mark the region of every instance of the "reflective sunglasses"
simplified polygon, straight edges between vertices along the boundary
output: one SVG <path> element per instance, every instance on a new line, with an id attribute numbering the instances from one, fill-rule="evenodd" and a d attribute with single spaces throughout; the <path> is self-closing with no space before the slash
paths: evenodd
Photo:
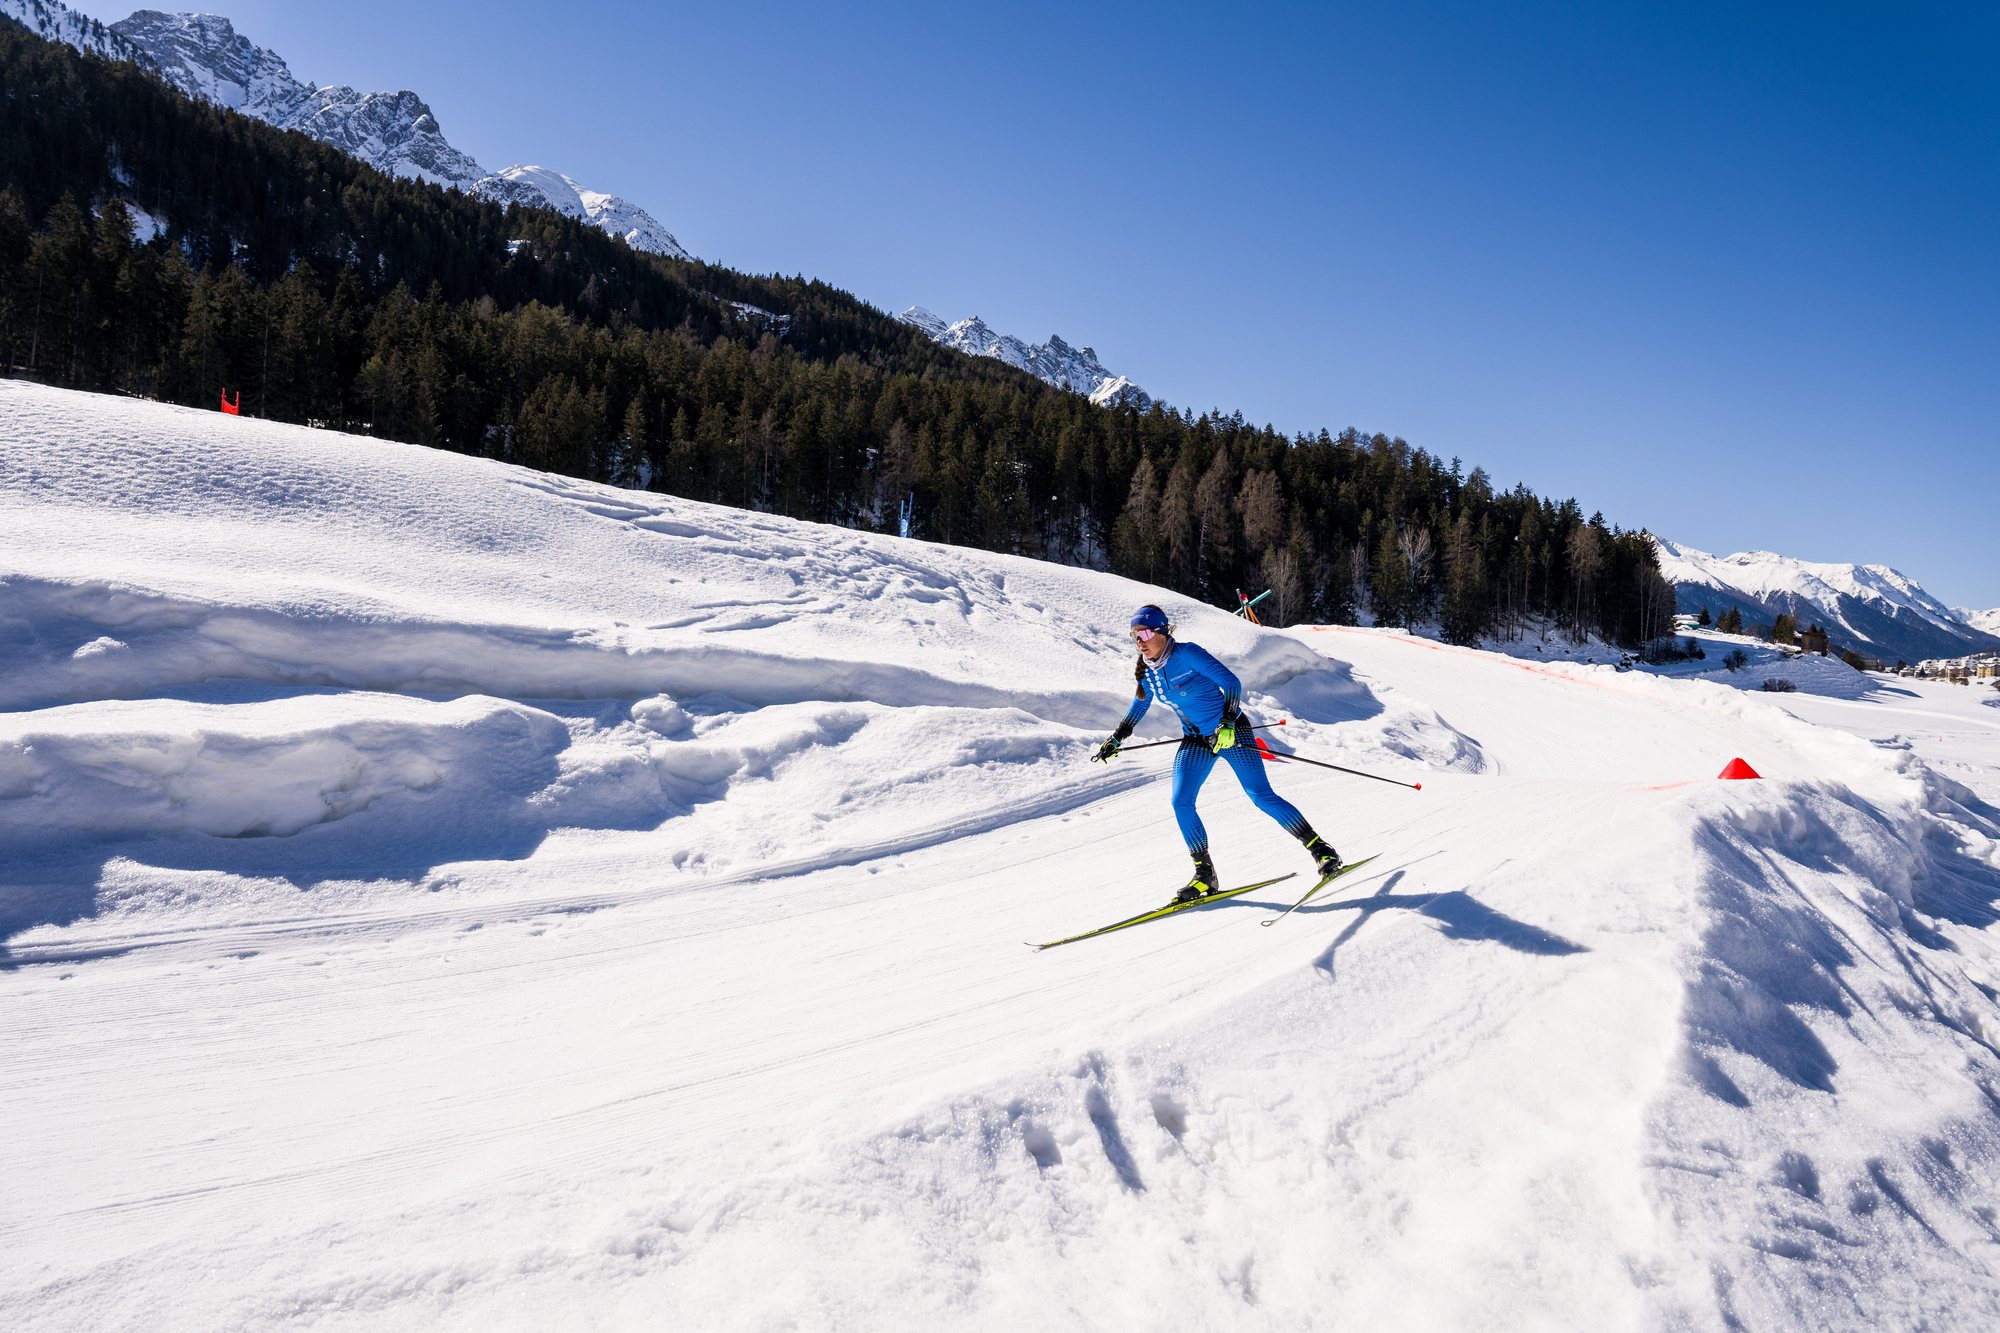
<path id="1" fill-rule="evenodd" d="M 1153 639 L 1156 635 L 1164 632 L 1142 627 L 1131 627 L 1130 633 L 1135 642 L 1146 643 Z"/>

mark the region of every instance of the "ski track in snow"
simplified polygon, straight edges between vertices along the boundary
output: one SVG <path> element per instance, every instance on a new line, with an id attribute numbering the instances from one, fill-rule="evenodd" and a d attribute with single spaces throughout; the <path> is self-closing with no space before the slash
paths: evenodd
<path id="1" fill-rule="evenodd" d="M 1039 955 L 1022 947 L 1151 907 L 1186 870 L 1166 802 L 1164 751 L 1085 762 L 1129 699 L 1131 606 L 1166 595 L 1114 577 L 609 489 L 404 446 L 0 381 L 0 997 L 9 1043 L 1 1089 L 0 1302 L 20 1329 L 187 1328 L 1556 1328 L 1977 1327 L 2000 1312 L 2000 958 L 2000 714 L 1972 690 L 1866 678 L 1790 695 L 1452 648 L 1384 630 L 1259 629 L 1168 597 L 1184 631 L 1242 671 L 1278 749 L 1424 783 L 1422 793 L 1282 763 L 1273 779 L 1347 855 L 1383 857 L 1267 930 L 1305 880 Z M 1222 772 L 1202 798 L 1220 869 L 1235 884 L 1305 866 Z M 1712 780 L 1737 755 L 1764 780 Z"/>

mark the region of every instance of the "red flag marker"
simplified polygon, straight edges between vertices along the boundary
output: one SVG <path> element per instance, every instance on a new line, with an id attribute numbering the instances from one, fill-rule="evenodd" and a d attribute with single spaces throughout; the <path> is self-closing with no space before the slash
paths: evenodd
<path id="1" fill-rule="evenodd" d="M 225 414 L 240 415 L 240 390 L 238 391 L 236 402 L 231 404 L 228 392 L 225 388 L 221 393 L 220 411 Z"/>
<path id="2" fill-rule="evenodd" d="M 1718 776 L 1722 779 L 1757 779 L 1761 776 L 1749 765 L 1739 757 L 1731 760 Z"/>

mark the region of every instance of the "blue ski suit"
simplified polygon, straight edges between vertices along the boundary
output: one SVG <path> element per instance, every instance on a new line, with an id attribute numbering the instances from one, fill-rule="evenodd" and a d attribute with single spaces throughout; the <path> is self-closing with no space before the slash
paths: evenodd
<path id="1" fill-rule="evenodd" d="M 1146 714 L 1155 699 L 1165 704 L 1181 720 L 1185 733 L 1174 763 L 1172 793 L 1173 811 L 1191 854 L 1206 853 L 1209 838 L 1196 810 L 1196 797 L 1218 758 L 1227 761 L 1253 803 L 1295 837 L 1308 827 L 1303 814 L 1271 789 L 1263 760 L 1247 735 L 1218 756 L 1206 740 L 1226 719 L 1238 715 L 1241 686 L 1237 676 L 1198 645 L 1173 641 L 1156 664 L 1140 657 L 1136 695 L 1116 733 L 1123 739 Z"/>

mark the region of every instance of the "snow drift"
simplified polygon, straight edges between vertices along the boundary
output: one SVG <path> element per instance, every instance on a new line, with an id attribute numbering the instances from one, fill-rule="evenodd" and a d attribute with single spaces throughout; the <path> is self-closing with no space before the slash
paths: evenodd
<path id="1" fill-rule="evenodd" d="M 1693 1328 L 1982 1326 L 2000 1313 L 1999 717 L 1949 686 L 1781 695 L 1470 651 L 1380 630 L 1265 630 L 1114 577 L 594 486 L 417 448 L 0 381 L 0 998 L 17 1054 L 0 1083 L 0 1295 L 16 1328 L 1089 1327 Z M 1283 764 L 1273 778 L 1345 852 L 1382 859 L 1266 930 L 1302 881 L 1044 955 L 1021 947 L 1150 907 L 1186 871 L 1166 807 L 1164 751 L 1086 762 L 1130 695 L 1130 609 L 1163 597 L 1184 631 L 1239 668 L 1280 749 L 1424 783 L 1423 793 Z M 1236 883 L 1306 867 L 1221 773 L 1202 798 L 1223 876 Z M 1712 781 L 1739 754 L 1764 780 Z"/>

